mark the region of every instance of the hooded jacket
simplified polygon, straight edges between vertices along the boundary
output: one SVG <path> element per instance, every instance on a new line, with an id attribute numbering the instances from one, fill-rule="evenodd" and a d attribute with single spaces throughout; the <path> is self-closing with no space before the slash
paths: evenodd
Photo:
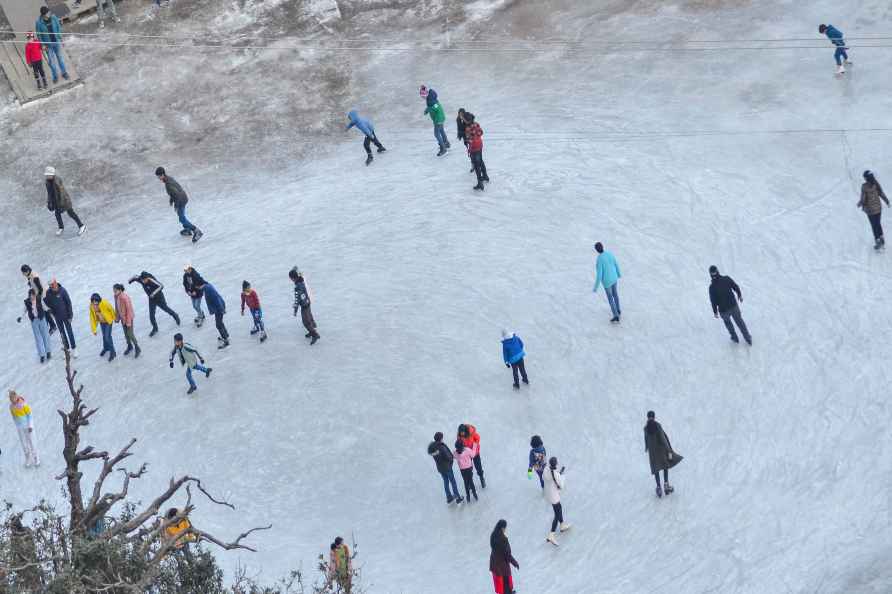
<path id="1" fill-rule="evenodd" d="M 477 449 L 477 454 L 479 454 L 480 442 L 480 437 L 473 425 L 469 424 L 464 424 L 468 432 L 468 437 L 457 436 L 457 439 L 460 439 L 465 447 L 469 448 L 476 445 Z"/>
<path id="2" fill-rule="evenodd" d="M 844 44 L 843 33 L 837 29 L 833 26 L 828 24 L 826 29 L 825 34 L 831 41 L 834 45 L 839 46 L 843 46 Z"/>
<path id="3" fill-rule="evenodd" d="M 868 215 L 874 215 L 880 213 L 882 209 L 882 201 L 885 200 L 888 205 L 888 200 L 882 188 L 879 183 L 873 184 L 865 182 L 861 188 L 861 197 L 857 205 Z"/>
<path id="4" fill-rule="evenodd" d="M 73 310 L 71 301 L 69 295 L 63 285 L 57 284 L 58 289 L 54 290 L 51 285 L 46 292 L 43 301 L 49 310 L 57 320 L 71 320 L 73 317 Z"/>
<path id="5" fill-rule="evenodd" d="M 348 115 L 350 122 L 346 127 L 346 131 L 355 126 L 366 135 L 371 137 L 375 135 L 374 127 L 371 121 L 367 119 L 361 118 L 356 110 L 351 110 Z"/>
<path id="6" fill-rule="evenodd" d="M 458 465 L 459 469 L 464 470 L 471 468 L 473 465 L 473 459 L 479 454 L 479 444 L 475 443 L 468 447 L 463 447 L 461 451 L 455 450 L 454 457 Z"/>
<path id="7" fill-rule="evenodd" d="M 548 465 L 543 472 L 544 490 L 544 496 L 549 503 L 553 505 L 560 503 L 561 495 L 561 491 L 564 487 L 565 483 L 565 479 L 558 469 L 553 469 Z"/>
<path id="8" fill-rule="evenodd" d="M 514 364 L 524 358 L 525 354 L 523 342 L 516 334 L 512 333 L 509 337 L 502 340 L 503 354 L 503 359 L 506 364 Z"/>
<path id="9" fill-rule="evenodd" d="M 425 115 L 430 115 L 432 121 L 435 125 L 439 125 L 445 123 L 445 113 L 443 108 L 437 98 L 437 93 L 433 89 L 429 89 L 428 94 L 426 98 L 427 106 L 424 112 Z"/>

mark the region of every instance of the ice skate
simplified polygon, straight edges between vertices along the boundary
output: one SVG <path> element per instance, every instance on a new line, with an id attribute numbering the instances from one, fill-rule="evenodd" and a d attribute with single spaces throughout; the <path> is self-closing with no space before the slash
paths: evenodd
<path id="1" fill-rule="evenodd" d="M 219 343 L 217 348 L 219 349 L 223 349 L 229 346 L 230 343 L 229 343 L 228 339 L 222 339 Z"/>
<path id="2" fill-rule="evenodd" d="M 513 389 L 518 390 L 520 389 L 520 385 L 518 383 L 514 383 L 513 385 Z"/>
<path id="3" fill-rule="evenodd" d="M 183 229 L 179 232 L 183 236 L 190 236 L 192 235 L 192 231 L 188 229 Z"/>
<path id="4" fill-rule="evenodd" d="M 879 238 L 875 240 L 874 250 L 878 251 L 883 247 L 883 243 L 881 239 L 880 240 Z"/>
<path id="5" fill-rule="evenodd" d="M 200 229 L 196 229 L 194 233 L 192 238 L 192 242 L 195 243 L 203 236 L 203 233 Z"/>
<path id="6" fill-rule="evenodd" d="M 69 352 L 71 356 L 73 359 L 77 359 L 77 353 L 75 348 L 71 348 Z"/>
<path id="7" fill-rule="evenodd" d="M 134 355 L 134 359 L 138 358 L 141 353 L 141 351 L 140 347 L 137 346 L 135 349 Z"/>
<path id="8" fill-rule="evenodd" d="M 87 228 L 85 224 L 83 225 L 81 225 L 78 230 L 78 236 L 80 236 L 84 234 Z"/>
<path id="9" fill-rule="evenodd" d="M 844 65 L 842 64 L 840 64 L 837 69 L 836 74 L 839 75 L 845 74 L 846 71 Z"/>
<path id="10" fill-rule="evenodd" d="M 49 351 L 46 355 L 46 359 L 48 363 L 51 359 L 51 354 Z"/>
<path id="11" fill-rule="evenodd" d="M 559 529 L 561 533 L 565 532 L 571 528 L 571 524 L 567 523 L 561 523 Z"/>
<path id="12" fill-rule="evenodd" d="M 658 498 L 661 498 L 663 494 L 662 488 L 659 486 L 657 486 L 655 491 Z"/>
<path id="13" fill-rule="evenodd" d="M 116 357 L 116 353 L 115 351 L 111 351 L 109 354 L 108 361 L 109 363 L 113 361 Z"/>
<path id="14" fill-rule="evenodd" d="M 383 147 L 381 147 L 377 149 L 377 153 L 382 153 L 386 152 L 386 148 L 382 146 Z"/>
<path id="15" fill-rule="evenodd" d="M 317 334 L 315 335 L 313 335 L 310 342 L 310 345 L 314 345 L 321 337 Z"/>
<path id="16" fill-rule="evenodd" d="M 557 542 L 555 533 L 553 532 L 549 532 L 546 541 L 550 543 L 555 546 L 559 546 L 558 542 Z"/>
<path id="17" fill-rule="evenodd" d="M 472 188 L 475 190 L 483 191 L 484 189 L 484 185 L 483 187 L 482 183 L 478 182 L 478 184 Z"/>
<path id="18" fill-rule="evenodd" d="M 190 387 L 187 391 L 187 395 L 189 395 L 193 393 L 197 390 L 197 387 L 195 386 L 190 386 Z"/>
<path id="19" fill-rule="evenodd" d="M 56 236 L 60 236 L 63 234 L 64 230 L 65 229 L 59 228 L 55 233 Z"/>
<path id="20" fill-rule="evenodd" d="M 620 320 L 621 319 L 617 316 L 615 316 L 609 320 L 612 323 L 618 323 Z"/>
<path id="21" fill-rule="evenodd" d="M 523 378 L 522 381 L 523 384 L 529 385 L 529 380 L 527 378 Z"/>
<path id="22" fill-rule="evenodd" d="M 664 491 L 667 496 L 673 492 L 674 492 L 674 487 L 670 484 L 667 481 L 664 485 Z"/>
<path id="23" fill-rule="evenodd" d="M 437 157 L 445 155 L 447 151 L 445 147 L 441 147 L 436 155 Z"/>
<path id="24" fill-rule="evenodd" d="M 486 483 L 484 478 L 482 475 L 478 475 L 481 484 L 481 488 L 484 489 L 486 488 Z"/>
<path id="25" fill-rule="evenodd" d="M 205 372 L 206 376 L 206 378 L 209 378 L 210 375 L 213 370 L 213 368 L 207 368 L 207 371 Z"/>
<path id="26" fill-rule="evenodd" d="M 369 166 L 373 161 L 373 156 L 370 154 L 369 154 L 365 162 L 366 166 Z"/>
<path id="27" fill-rule="evenodd" d="M 250 335 L 253 336 L 260 332 L 259 328 L 255 328 L 250 331 Z"/>
<path id="28" fill-rule="evenodd" d="M 311 338 L 312 336 L 312 332 L 309 332 L 305 334 L 305 338 Z"/>
<path id="29" fill-rule="evenodd" d="M 739 342 L 739 338 L 736 336 L 731 336 L 730 339 L 733 343 L 738 344 Z"/>
<path id="30" fill-rule="evenodd" d="M 128 344 L 128 345 L 123 354 L 125 356 L 129 355 L 133 350 L 133 348 L 132 344 Z"/>
<path id="31" fill-rule="evenodd" d="M 266 339 L 267 341 L 267 335 L 264 330 L 264 332 L 261 333 L 260 338 L 260 342 L 263 343 Z"/>
<path id="32" fill-rule="evenodd" d="M 153 337 L 158 333 L 158 329 L 157 327 L 153 327 L 152 331 L 150 332 L 149 337 Z"/>

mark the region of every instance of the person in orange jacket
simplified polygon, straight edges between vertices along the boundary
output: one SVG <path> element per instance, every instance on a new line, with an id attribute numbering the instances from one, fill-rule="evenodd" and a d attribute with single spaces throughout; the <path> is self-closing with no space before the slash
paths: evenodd
<path id="1" fill-rule="evenodd" d="M 479 451 L 480 447 L 480 437 L 473 425 L 469 424 L 460 424 L 458 428 L 457 438 L 462 441 L 464 447 L 470 448 L 475 447 L 477 452 L 473 459 L 473 463 L 481 484 L 481 488 L 485 489 L 486 485 Z"/>
<path id="2" fill-rule="evenodd" d="M 38 90 L 47 89 L 47 82 L 42 59 L 43 53 L 42 44 L 35 37 L 33 32 L 27 32 L 27 41 L 25 45 L 25 55 L 26 63 L 31 66 L 37 85 Z"/>

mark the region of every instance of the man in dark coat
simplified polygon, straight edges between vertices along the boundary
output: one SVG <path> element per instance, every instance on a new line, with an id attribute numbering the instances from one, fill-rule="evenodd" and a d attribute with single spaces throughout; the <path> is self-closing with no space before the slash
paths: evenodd
<path id="1" fill-rule="evenodd" d="M 155 172 L 156 176 L 164 184 L 169 197 L 169 204 L 174 207 L 182 227 L 181 235 L 188 236 L 192 236 L 193 243 L 197 242 L 202 236 L 203 232 L 190 222 L 186 217 L 185 212 L 185 208 L 188 202 L 188 196 L 180 185 L 171 177 L 167 175 L 164 167 L 158 167 Z"/>
<path id="2" fill-rule="evenodd" d="M 684 457 L 674 452 L 668 438 L 661 425 L 655 421 L 655 411 L 647 411 L 647 422 L 644 429 L 645 450 L 648 454 L 651 471 L 656 481 L 656 495 L 661 498 L 664 490 L 667 495 L 675 490 L 668 482 L 668 469 L 678 464 Z M 664 484 L 662 488 L 659 474 L 662 469 Z"/>
<path id="3" fill-rule="evenodd" d="M 54 277 L 50 282 L 43 300 L 56 322 L 61 336 L 64 348 L 69 351 L 72 357 L 76 357 L 76 344 L 71 324 L 73 316 L 73 309 L 69 295 L 64 287 L 63 288 Z"/>
<path id="4" fill-rule="evenodd" d="M 308 333 L 304 334 L 306 338 L 311 338 L 311 345 L 315 344 L 320 338 L 311 308 L 311 301 L 308 288 L 305 282 L 302 272 L 295 266 L 289 273 L 289 277 L 294 283 L 294 305 L 293 309 L 295 317 L 300 312 L 303 324 Z"/>
<path id="5" fill-rule="evenodd" d="M 742 294 L 740 288 L 730 277 L 721 275 L 715 265 L 709 267 L 711 279 L 709 294 L 715 318 L 721 317 L 730 334 L 731 339 L 735 344 L 740 342 L 731 319 L 737 325 L 748 345 L 752 345 L 752 338 L 741 315 L 738 302 L 742 302 Z"/>
<path id="6" fill-rule="evenodd" d="M 132 277 L 128 281 L 128 285 L 138 281 L 144 290 L 149 300 L 149 314 L 152 330 L 149 336 L 152 337 L 158 332 L 158 327 L 155 314 L 156 309 L 160 309 L 170 315 L 175 321 L 178 327 L 180 324 L 180 319 L 177 313 L 168 306 L 163 291 L 163 285 L 153 275 L 143 270 L 140 274 Z"/>
<path id="7" fill-rule="evenodd" d="M 447 499 L 447 505 L 455 501 L 460 504 L 463 500 L 459 493 L 453 471 L 453 465 L 454 457 L 447 445 L 442 442 L 443 436 L 442 432 L 437 432 L 434 436 L 434 440 L 428 445 L 428 453 L 433 457 L 437 471 L 439 472 L 442 478 Z M 452 490 L 450 493 L 450 484 Z"/>
<path id="8" fill-rule="evenodd" d="M 54 213 L 58 226 L 57 235 L 61 235 L 64 230 L 64 225 L 61 214 L 65 213 L 75 222 L 78 227 L 78 235 L 82 235 L 85 231 L 86 227 L 73 209 L 71 199 L 60 178 L 53 167 L 47 167 L 45 171 L 45 183 L 48 197 L 47 202 L 47 209 Z"/>
<path id="9" fill-rule="evenodd" d="M 206 282 L 197 271 L 193 268 L 191 264 L 186 264 L 184 268 L 183 281 L 184 290 L 191 299 L 193 307 L 198 315 L 194 321 L 199 328 L 205 319 L 205 315 L 201 307 L 201 303 L 203 296 L 203 291 L 197 287 L 205 284 Z"/>
<path id="10" fill-rule="evenodd" d="M 196 288 L 204 293 L 206 303 L 209 313 L 214 316 L 216 326 L 219 332 L 218 341 L 218 348 L 222 349 L 230 345 L 228 331 L 224 323 L 223 318 L 226 312 L 225 302 L 223 298 L 212 284 L 203 281 Z"/>
<path id="11" fill-rule="evenodd" d="M 490 537 L 491 552 L 489 568 L 492 574 L 496 594 L 514 594 L 511 566 L 519 570 L 519 564 L 513 556 L 506 533 L 507 523 L 504 519 L 499 519 Z"/>

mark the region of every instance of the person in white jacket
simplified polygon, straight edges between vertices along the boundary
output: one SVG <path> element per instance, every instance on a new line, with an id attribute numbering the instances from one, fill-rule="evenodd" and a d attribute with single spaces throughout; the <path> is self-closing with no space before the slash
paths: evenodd
<path id="1" fill-rule="evenodd" d="M 10 404 L 10 412 L 14 420 L 26 460 L 25 467 L 40 466 L 38 454 L 33 442 L 34 440 L 34 431 L 31 410 L 24 397 L 18 394 L 12 388 L 8 392 Z"/>
<path id="2" fill-rule="evenodd" d="M 549 466 L 545 470 L 543 474 L 544 488 L 543 494 L 546 499 L 552 506 L 554 515 L 550 531 L 546 540 L 557 547 L 556 532 L 559 526 L 560 532 L 564 532 L 572 526 L 568 523 L 565 523 L 562 515 L 561 493 L 565 484 L 565 480 L 563 475 L 564 467 L 557 471 L 558 459 L 552 456 L 549 460 Z"/>

